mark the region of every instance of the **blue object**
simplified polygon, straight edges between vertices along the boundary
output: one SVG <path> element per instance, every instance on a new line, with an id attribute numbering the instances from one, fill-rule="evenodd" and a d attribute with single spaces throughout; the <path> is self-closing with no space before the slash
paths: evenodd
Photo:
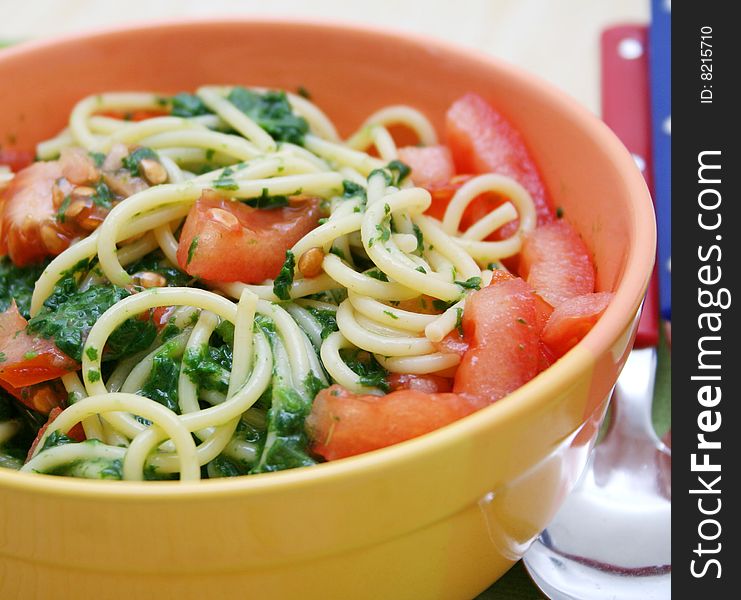
<path id="1" fill-rule="evenodd" d="M 658 233 L 658 262 L 660 309 L 662 319 L 671 320 L 671 0 L 652 0 L 652 18 L 649 33 L 649 61 L 653 136 L 654 188 Z"/>

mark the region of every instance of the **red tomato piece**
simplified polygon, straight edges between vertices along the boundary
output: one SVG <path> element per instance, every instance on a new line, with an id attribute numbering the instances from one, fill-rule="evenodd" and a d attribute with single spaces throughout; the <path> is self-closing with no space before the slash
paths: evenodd
<path id="1" fill-rule="evenodd" d="M 14 174 L 34 162 L 35 153 L 31 151 L 13 148 L 0 148 L 0 165 L 8 166 Z"/>
<path id="2" fill-rule="evenodd" d="M 288 206 L 271 209 L 257 209 L 240 202 L 226 199 L 212 192 L 203 194 L 188 214 L 180 238 L 177 256 L 180 267 L 189 274 L 206 280 L 226 282 L 235 281 L 256 284 L 277 276 L 285 260 L 285 252 L 307 233 L 316 227 L 320 216 L 319 198 L 293 197 Z"/>
<path id="3" fill-rule="evenodd" d="M 55 212 L 52 196 L 52 188 L 56 180 L 64 176 L 59 161 L 35 163 L 19 172 L 0 196 L 0 255 L 7 254 L 18 267 L 40 261 L 50 253 L 45 244 L 42 235 L 42 229 L 45 225 L 55 223 Z"/>
<path id="4" fill-rule="evenodd" d="M 427 393 L 435 393 L 450 392 L 452 389 L 452 379 L 433 374 L 420 375 L 392 373 L 388 378 L 388 383 L 391 391 L 396 391 L 405 389 L 421 391 Z"/>
<path id="5" fill-rule="evenodd" d="M 47 421 L 39 430 L 30 448 L 26 459 L 26 463 L 30 460 L 34 453 L 41 439 L 48 428 L 63 410 L 61 407 L 54 407 L 49 413 Z M 82 427 L 78 422 L 66 435 L 76 441 L 79 442 L 85 441 L 85 435 Z"/>
<path id="6" fill-rule="evenodd" d="M 447 143 L 451 150 L 456 168 L 458 173 L 497 173 L 511 177 L 520 183 L 532 196 L 535 206 L 539 224 L 551 222 L 555 215 L 539 172 L 520 134 L 511 123 L 478 94 L 468 93 L 452 104 L 446 115 L 445 131 Z"/>
<path id="7" fill-rule="evenodd" d="M 427 188 L 445 184 L 454 176 L 455 170 L 450 150 L 445 146 L 439 145 L 425 147 L 409 146 L 403 147 L 398 150 L 399 159 L 411 168 L 411 178 L 415 185 Z"/>
<path id="8" fill-rule="evenodd" d="M 448 393 L 430 394 L 411 389 L 398 391 L 382 396 L 352 394 L 340 386 L 334 385 L 318 393 L 313 405 L 312 411 L 307 420 L 307 428 L 313 441 L 312 450 L 329 461 L 374 450 L 420 436 L 461 418 L 485 406 L 487 402 L 475 397 Z"/>
<path id="9" fill-rule="evenodd" d="M 536 292 L 555 308 L 569 298 L 593 292 L 595 279 L 595 273 L 588 249 L 574 228 L 566 221 L 560 220 L 534 230 L 525 238 L 520 256 L 520 275 L 526 279 Z"/>
<path id="10" fill-rule="evenodd" d="M 527 283 L 518 278 L 504 279 L 471 294 L 467 298 L 462 321 L 465 338 L 471 347 L 463 357 L 455 376 L 454 392 L 471 394 L 492 402 L 501 398 L 523 385 L 538 373 L 538 341 L 537 316 L 534 296 Z"/>
<path id="11" fill-rule="evenodd" d="M 68 396 L 66 391 L 60 380 L 55 380 L 18 388 L 12 386 L 0 379 L 0 386 L 28 407 L 39 413 L 47 415 L 54 407 L 63 406 Z"/>
<path id="12" fill-rule="evenodd" d="M 52 341 L 29 335 L 26 331 L 26 322 L 14 303 L 6 311 L 0 314 L 0 352 L 2 356 L 0 363 L 0 380 L 12 387 L 19 388 L 54 379 L 78 367 L 77 363 L 58 349 Z"/>
<path id="13" fill-rule="evenodd" d="M 579 296 L 566 300 L 555 309 L 542 332 L 542 340 L 550 352 L 557 358 L 562 356 L 582 339 L 588 333 L 607 307 L 613 296 L 611 292 L 599 292 Z"/>

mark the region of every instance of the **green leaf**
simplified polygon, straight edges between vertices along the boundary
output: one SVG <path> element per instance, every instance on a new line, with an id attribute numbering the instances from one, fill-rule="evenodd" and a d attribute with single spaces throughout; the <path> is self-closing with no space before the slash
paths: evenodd
<path id="1" fill-rule="evenodd" d="M 304 118 L 294 114 L 284 91 L 268 91 L 264 93 L 257 93 L 242 87 L 234 87 L 228 95 L 228 100 L 241 111 L 253 120 L 277 141 L 282 141 L 302 145 L 305 135 L 309 130 L 308 122 Z"/>
<path id="2" fill-rule="evenodd" d="M 148 159 L 159 160 L 158 156 L 155 151 L 147 147 L 139 147 L 127 156 L 122 159 L 122 164 L 123 168 L 128 169 L 132 176 L 141 176 L 140 167 L 140 162 L 144 159 Z"/>
<path id="3" fill-rule="evenodd" d="M 195 95 L 187 93 L 179 93 L 171 98 L 171 115 L 184 118 L 190 118 L 207 114 L 211 112 L 199 97 Z"/>
<path id="4" fill-rule="evenodd" d="M 274 281 L 273 292 L 280 299 L 286 301 L 291 300 L 290 291 L 294 280 L 295 262 L 294 253 L 287 249 L 285 262 L 278 275 Z"/>

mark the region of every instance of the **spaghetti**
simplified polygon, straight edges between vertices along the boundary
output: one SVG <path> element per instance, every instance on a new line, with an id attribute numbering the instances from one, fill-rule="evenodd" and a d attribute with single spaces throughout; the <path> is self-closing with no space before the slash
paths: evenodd
<path id="1" fill-rule="evenodd" d="M 459 325 L 467 295 L 491 282 L 492 269 L 503 269 L 501 261 L 519 253 L 524 235 L 536 228 L 536 211 L 530 193 L 512 177 L 491 173 L 471 178 L 454 193 L 441 221 L 425 214 L 432 202 L 429 191 L 412 183 L 389 128 L 404 125 L 426 146 L 437 143 L 435 129 L 424 115 L 409 106 L 391 106 L 374 113 L 344 142 L 327 116 L 306 98 L 262 89 L 206 86 L 192 95 L 165 97 L 151 93 L 107 93 L 82 99 L 72 111 L 67 129 L 37 146 L 37 158 L 52 162 L 67 151 L 81 148 L 106 166 L 130 164 L 135 185 L 110 207 L 95 230 L 78 236 L 48 264 L 35 282 L 29 310 L 32 325 L 58 305 L 60 295 L 88 294 L 98 286 L 125 291 L 97 315 L 81 342 L 78 374 L 72 371 L 59 379 L 69 395 L 68 406 L 43 430 L 22 471 L 129 480 L 178 478 L 182 480 L 270 471 L 312 464 L 317 458 L 308 450 L 304 422 L 318 391 L 336 382 L 351 392 L 381 395 L 387 390 L 379 374 L 451 374 L 462 358 L 438 344 Z M 225 203 L 257 204 L 298 195 L 321 200 L 322 220 L 290 247 L 281 275 L 274 280 L 214 282 L 188 277 L 178 270 L 178 250 L 185 220 L 205 193 Z M 123 329 L 158 314 L 168 316 L 156 333 L 129 353 L 112 357 L 115 338 Z M 461 232 L 461 219 L 473 200 L 486 192 L 508 198 L 500 207 Z M 291 110 L 272 124 L 251 105 L 267 98 L 277 106 L 282 97 Z M 321 251 L 320 273 L 307 278 L 294 262 L 316 248 Z M 486 240 L 494 231 L 515 220 L 518 224 L 505 240 Z M 0 424 L 0 435 L 9 438 L 16 427 L 11 419 Z M 86 441 L 73 441 L 70 432 L 81 422 Z M 147 119 L 129 121 L 120 116 L 138 111 L 147 113 Z M 134 269 L 154 256 L 159 269 Z M 148 185 L 147 167 L 165 181 Z M 156 274 L 178 271 L 175 284 Z M 182 106 L 189 103 L 197 108 L 189 114 Z M 132 166 L 137 151 L 143 158 Z"/>

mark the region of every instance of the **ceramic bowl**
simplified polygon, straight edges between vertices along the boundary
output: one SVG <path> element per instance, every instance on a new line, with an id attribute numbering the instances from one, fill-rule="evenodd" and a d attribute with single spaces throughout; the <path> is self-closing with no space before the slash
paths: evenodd
<path id="1" fill-rule="evenodd" d="M 29 148 L 63 128 L 72 105 L 85 95 L 110 90 L 184 91 L 208 83 L 258 84 L 294 90 L 303 85 L 346 135 L 374 110 L 388 104 L 407 103 L 419 108 L 441 127 L 446 106 L 468 90 L 480 93 L 507 115 L 524 135 L 555 202 L 578 229 L 595 257 L 599 290 L 615 290 L 615 299 L 587 337 L 553 366 L 508 397 L 471 416 L 426 436 L 372 453 L 310 468 L 234 479 L 184 483 L 119 483 L 86 481 L 0 470 L 0 598 L 123 598 L 390 599 L 471 598 L 491 584 L 519 558 L 552 517 L 584 465 L 615 382 L 632 344 L 638 312 L 654 262 L 655 228 L 651 204 L 643 179 L 628 152 L 602 122 L 556 89 L 508 64 L 427 38 L 339 24 L 233 19 L 159 23 L 20 45 L 0 52 L 0 130 L 3 142 Z"/>

